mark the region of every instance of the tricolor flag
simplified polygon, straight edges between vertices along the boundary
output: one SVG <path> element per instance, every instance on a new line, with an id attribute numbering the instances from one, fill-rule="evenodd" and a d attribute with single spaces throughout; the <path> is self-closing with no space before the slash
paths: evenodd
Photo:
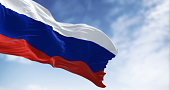
<path id="1" fill-rule="evenodd" d="M 30 60 L 46 64 L 50 64 L 52 66 L 56 68 L 61 68 L 71 72 L 79 75 L 89 80 L 98 86 L 103 88 L 106 86 L 102 82 L 105 74 L 104 69 L 109 60 L 111 60 L 118 53 L 114 46 L 112 42 L 104 33 L 97 29 L 93 27 L 89 26 L 85 24 L 74 24 L 62 23 L 55 21 L 51 14 L 48 10 L 37 3 L 31 0 L 0 0 L 0 53 L 8 54 L 13 55 L 24 57 Z"/>

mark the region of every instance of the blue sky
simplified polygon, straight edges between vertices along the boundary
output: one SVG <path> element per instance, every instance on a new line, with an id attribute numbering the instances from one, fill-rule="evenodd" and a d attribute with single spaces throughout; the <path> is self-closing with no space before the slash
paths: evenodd
<path id="1" fill-rule="evenodd" d="M 103 89 L 97 87 L 87 80 L 79 76 L 58 68 L 53 68 L 49 65 L 42 64 L 35 62 L 33 62 L 23 58 L 9 55 L 0 54 L 0 90 L 71 90 L 135 90 L 168 90 L 169 80 L 169 27 L 169 8 L 169 4 L 168 0 L 103 0 L 34 0 L 50 10 L 56 21 L 67 23 L 75 23 L 73 24 L 84 23 L 90 25 L 99 29 L 106 33 L 117 47 L 119 53 L 113 60 L 109 62 L 105 71 L 107 73 L 104 78 L 104 83 L 107 87 Z"/>

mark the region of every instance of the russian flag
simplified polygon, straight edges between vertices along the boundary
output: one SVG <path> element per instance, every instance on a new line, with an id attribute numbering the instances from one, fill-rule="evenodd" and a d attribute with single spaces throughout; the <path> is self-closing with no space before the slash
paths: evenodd
<path id="1" fill-rule="evenodd" d="M 104 69 L 109 60 L 111 60 L 118 53 L 114 46 L 112 42 L 104 33 L 97 29 L 93 27 L 89 26 L 85 24 L 74 24 L 62 23 L 55 21 L 51 14 L 48 10 L 37 3 L 31 0 L 0 0 L 0 53 L 8 54 L 13 55 L 24 57 L 33 61 L 40 62 L 40 63 L 49 64 L 53 67 L 57 68 L 61 68 L 71 72 L 79 75 L 89 80 L 98 86 L 103 88 L 106 86 L 102 82 L 105 74 Z"/>

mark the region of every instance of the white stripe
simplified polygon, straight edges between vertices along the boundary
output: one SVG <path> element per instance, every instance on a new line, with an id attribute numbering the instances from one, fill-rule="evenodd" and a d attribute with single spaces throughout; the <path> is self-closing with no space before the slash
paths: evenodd
<path id="1" fill-rule="evenodd" d="M 105 48 L 111 52 L 116 55 L 117 53 L 117 51 L 114 46 L 111 40 L 101 31 L 93 27 L 89 26 L 85 24 L 72 24 L 56 22 L 54 18 L 53 18 L 51 14 L 47 9 L 35 2 L 31 0 L 0 0 L 0 3 L 6 7 L 12 10 L 21 14 L 23 14 L 29 17 L 42 22 L 49 25 L 53 27 L 54 30 L 63 35 L 67 37 L 72 37 L 84 40 L 86 40 L 94 42 Z"/>

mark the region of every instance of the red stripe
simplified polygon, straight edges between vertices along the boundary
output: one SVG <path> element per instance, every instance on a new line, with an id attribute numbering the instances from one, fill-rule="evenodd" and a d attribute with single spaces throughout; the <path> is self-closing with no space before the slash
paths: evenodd
<path id="1" fill-rule="evenodd" d="M 103 88 L 106 86 L 102 83 L 104 75 L 105 75 L 104 70 L 97 72 L 92 72 L 90 68 L 89 68 L 87 64 L 81 61 L 70 61 L 66 60 L 63 58 L 58 56 L 50 57 L 42 52 L 38 50 L 30 45 L 23 39 L 14 39 L 4 36 L 0 34 L 0 53 L 8 54 L 12 55 L 21 56 L 31 60 L 34 61 L 46 64 L 50 64 L 52 66 L 57 68 L 61 68 L 71 72 L 79 75 L 89 80 L 95 84 L 96 85 Z"/>

